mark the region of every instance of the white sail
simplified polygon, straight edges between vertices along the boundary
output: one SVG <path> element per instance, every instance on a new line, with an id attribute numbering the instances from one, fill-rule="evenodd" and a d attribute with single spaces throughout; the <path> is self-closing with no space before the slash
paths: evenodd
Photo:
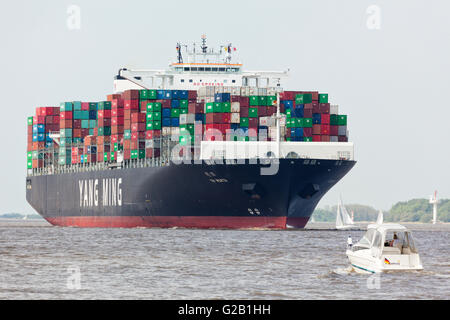
<path id="1" fill-rule="evenodd" d="M 383 212 L 380 210 L 378 214 L 378 215 L 377 219 L 376 224 L 383 224 Z"/>
<path id="2" fill-rule="evenodd" d="M 344 224 L 347 225 L 353 225 L 354 223 L 348 212 L 343 204 L 341 202 L 341 210 L 343 218 Z"/>
<path id="3" fill-rule="evenodd" d="M 336 224 L 336 228 L 340 228 L 344 226 L 344 225 L 343 221 L 340 207 L 340 203 L 338 203 L 337 209 Z"/>

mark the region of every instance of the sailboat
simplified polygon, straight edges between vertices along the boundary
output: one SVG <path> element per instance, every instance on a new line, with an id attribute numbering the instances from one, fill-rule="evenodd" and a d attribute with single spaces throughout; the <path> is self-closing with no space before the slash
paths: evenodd
<path id="1" fill-rule="evenodd" d="M 341 230 L 347 230 L 354 229 L 358 228 L 354 225 L 354 223 L 353 219 L 350 216 L 348 212 L 343 204 L 342 199 L 341 199 L 337 207 L 336 228 L 336 229 Z"/>
<path id="2" fill-rule="evenodd" d="M 383 212 L 380 210 L 378 214 L 377 221 L 376 219 L 376 224 L 380 225 L 383 224 Z"/>

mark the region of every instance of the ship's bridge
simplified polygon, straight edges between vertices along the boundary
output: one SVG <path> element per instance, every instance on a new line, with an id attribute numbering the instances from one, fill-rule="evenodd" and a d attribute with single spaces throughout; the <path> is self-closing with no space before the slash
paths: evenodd
<path id="1" fill-rule="evenodd" d="M 194 43 L 191 49 L 178 43 L 176 48 L 177 52 L 177 58 L 176 62 L 169 64 L 168 70 L 132 70 L 128 68 L 122 68 L 119 73 L 115 78 L 114 85 L 114 92 L 122 92 L 129 89 L 166 89 L 197 90 L 202 87 L 211 86 L 239 87 L 243 86 L 260 87 L 281 87 L 281 79 L 287 77 L 287 71 L 243 71 L 243 64 L 233 62 L 233 53 L 237 50 L 230 44 L 221 46 L 219 50 L 209 49 L 206 45 L 206 37 L 203 35 L 200 51 Z"/>

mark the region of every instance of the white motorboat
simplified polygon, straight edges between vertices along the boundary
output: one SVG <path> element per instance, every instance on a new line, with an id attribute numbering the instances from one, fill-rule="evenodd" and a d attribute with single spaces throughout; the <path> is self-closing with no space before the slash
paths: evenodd
<path id="1" fill-rule="evenodd" d="M 421 261 L 411 233 L 407 228 L 399 224 L 388 223 L 384 224 L 370 224 L 366 233 L 359 242 L 352 246 L 348 247 L 346 253 L 353 268 L 356 272 L 367 273 L 371 273 L 393 271 L 421 270 L 423 269 Z"/>
<path id="2" fill-rule="evenodd" d="M 354 221 L 353 220 L 350 216 L 343 203 L 341 199 L 337 206 L 336 227 L 336 229 L 341 230 L 345 230 L 358 229 L 358 227 L 354 225 Z"/>

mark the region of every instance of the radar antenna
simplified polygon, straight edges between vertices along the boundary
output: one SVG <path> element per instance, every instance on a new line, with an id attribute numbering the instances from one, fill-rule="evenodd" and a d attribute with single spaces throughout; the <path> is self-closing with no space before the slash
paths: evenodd
<path id="1" fill-rule="evenodd" d="M 201 37 L 202 41 L 202 47 L 201 45 L 202 53 L 206 54 L 207 53 L 207 49 L 208 47 L 206 45 L 206 36 L 204 33 Z"/>
<path id="2" fill-rule="evenodd" d="M 178 55 L 178 63 L 183 63 L 183 60 L 181 50 L 181 44 L 179 43 L 177 43 L 177 47 L 176 48 Z"/>

